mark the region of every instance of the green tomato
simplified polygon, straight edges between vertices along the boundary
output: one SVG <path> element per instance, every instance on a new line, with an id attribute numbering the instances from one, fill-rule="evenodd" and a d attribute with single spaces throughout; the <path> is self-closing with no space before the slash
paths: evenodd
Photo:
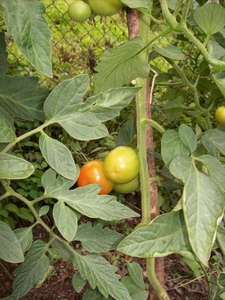
<path id="1" fill-rule="evenodd" d="M 103 164 L 103 169 L 107 178 L 111 181 L 115 183 L 127 183 L 134 179 L 138 174 L 139 172 L 139 161 L 138 157 L 136 153 L 132 148 L 125 146 L 119 146 L 110 151 L 105 158 Z"/>
<path id="2" fill-rule="evenodd" d="M 104 16 L 109 16 L 113 15 L 119 11 L 122 8 L 123 4 L 120 0 L 89 0 L 89 4 L 92 9 L 97 15 Z"/>
<path id="3" fill-rule="evenodd" d="M 217 109 L 215 113 L 215 118 L 217 122 L 222 124 L 225 125 L 225 106 L 222 106 L 218 108 Z"/>
<path id="4" fill-rule="evenodd" d="M 117 192 L 120 193 L 125 194 L 133 192 L 137 190 L 138 190 L 139 186 L 139 176 L 136 176 L 133 180 L 127 183 L 121 184 L 115 184 L 113 189 Z"/>
<path id="5" fill-rule="evenodd" d="M 73 2 L 69 5 L 68 11 L 69 17 L 74 21 L 81 23 L 85 21 L 89 18 L 91 14 L 91 10 L 90 6 L 86 3 L 80 0 L 77 0 Z"/>

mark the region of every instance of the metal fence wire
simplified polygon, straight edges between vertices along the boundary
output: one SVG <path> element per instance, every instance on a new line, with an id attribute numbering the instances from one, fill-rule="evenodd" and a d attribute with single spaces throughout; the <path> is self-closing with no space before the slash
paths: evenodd
<path id="1" fill-rule="evenodd" d="M 52 54 L 53 78 L 48 78 L 43 75 L 38 73 L 24 57 L 14 42 L 9 34 L 7 38 L 7 48 L 9 65 L 8 75 L 33 76 L 38 76 L 40 79 L 39 83 L 40 85 L 52 88 L 61 81 L 65 79 L 70 78 L 78 74 L 85 73 L 92 74 L 100 56 L 106 49 L 113 48 L 123 42 L 127 41 L 128 37 L 126 18 L 126 14 L 122 12 L 110 17 L 102 17 L 96 16 L 92 19 L 80 24 L 69 19 L 68 12 L 68 6 L 74 0 L 40 0 L 46 6 L 45 18 L 47 19 L 52 36 L 51 42 L 52 44 Z M 6 30 L 3 19 L 0 19 L 0 30 Z"/>

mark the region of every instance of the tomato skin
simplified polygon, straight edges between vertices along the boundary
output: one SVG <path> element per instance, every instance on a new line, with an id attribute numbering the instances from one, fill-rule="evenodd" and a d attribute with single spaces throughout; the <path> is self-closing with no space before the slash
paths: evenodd
<path id="1" fill-rule="evenodd" d="M 137 190 L 138 190 L 138 189 L 140 185 L 139 180 L 139 176 L 136 176 L 133 180 L 127 183 L 123 184 L 115 184 L 113 190 L 119 193 L 124 194 L 131 193 Z"/>
<path id="2" fill-rule="evenodd" d="M 215 113 L 215 118 L 218 123 L 225 125 L 225 106 L 221 106 L 218 108 L 217 109 Z"/>
<path id="3" fill-rule="evenodd" d="M 89 4 L 92 9 L 97 15 L 104 16 L 109 16 L 113 15 L 119 11 L 122 8 L 123 4 L 120 0 L 89 0 Z"/>
<path id="4" fill-rule="evenodd" d="M 103 167 L 106 177 L 112 182 L 121 184 L 123 183 L 127 183 L 131 181 L 138 175 L 139 171 L 139 161 L 138 157 L 136 153 L 131 147 L 125 146 L 119 146 L 110 151 L 105 158 L 103 163 Z"/>
<path id="5" fill-rule="evenodd" d="M 75 0 L 69 5 L 68 12 L 69 16 L 71 19 L 72 20 L 81 23 L 85 21 L 90 17 L 91 13 L 91 9 L 89 5 L 81 0 Z"/>
<path id="6" fill-rule="evenodd" d="M 114 186 L 114 185 L 105 175 L 103 169 L 103 162 L 99 160 L 94 160 L 86 163 L 81 167 L 79 176 L 77 180 L 77 183 L 78 187 L 87 186 L 85 185 L 92 184 L 98 184 L 102 185 L 102 189 L 100 190 L 99 195 L 105 194 L 109 194 L 112 190 Z"/>

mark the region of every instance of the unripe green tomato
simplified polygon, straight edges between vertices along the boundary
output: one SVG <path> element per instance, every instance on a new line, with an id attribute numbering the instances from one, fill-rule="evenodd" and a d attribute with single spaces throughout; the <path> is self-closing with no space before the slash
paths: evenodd
<path id="1" fill-rule="evenodd" d="M 103 169 L 107 178 L 111 181 L 115 183 L 127 183 L 134 179 L 138 174 L 139 172 L 139 159 L 136 153 L 131 147 L 125 146 L 119 146 L 110 151 L 105 158 L 103 164 Z"/>
<path id="2" fill-rule="evenodd" d="M 225 106 L 222 106 L 218 108 L 217 109 L 215 113 L 215 118 L 218 123 L 225 125 Z"/>
<path id="3" fill-rule="evenodd" d="M 80 0 L 76 0 L 70 4 L 68 10 L 69 17 L 74 21 L 81 23 L 85 21 L 89 18 L 91 14 L 91 10 L 90 6 L 86 3 Z"/>
<path id="4" fill-rule="evenodd" d="M 109 16 L 113 15 L 119 11 L 122 8 L 123 4 L 120 0 L 89 0 L 89 4 L 92 9 L 97 15 L 104 16 Z"/>
<path id="5" fill-rule="evenodd" d="M 134 192 L 134 191 L 138 190 L 139 186 L 139 176 L 136 176 L 133 180 L 127 183 L 121 184 L 115 184 L 113 189 L 115 189 L 113 190 L 119 193 L 125 194 Z"/>

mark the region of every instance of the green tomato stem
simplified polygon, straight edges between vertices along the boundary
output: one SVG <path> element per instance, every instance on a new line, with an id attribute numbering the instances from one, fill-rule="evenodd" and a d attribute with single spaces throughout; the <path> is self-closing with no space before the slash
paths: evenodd
<path id="1" fill-rule="evenodd" d="M 191 5 L 193 1 L 191 0 L 187 0 L 189 1 L 185 1 L 184 9 L 182 13 L 182 16 L 180 24 L 184 26 L 186 26 L 186 22 L 187 20 L 190 7 L 190 5 Z"/>
<path id="2" fill-rule="evenodd" d="M 149 180 L 148 167 L 146 163 L 147 162 L 146 141 L 146 126 L 143 126 L 142 122 L 146 119 L 146 107 L 145 103 L 146 95 L 146 84 L 148 84 L 147 80 L 139 77 L 137 80 L 137 86 L 142 86 L 142 87 L 136 96 L 137 123 L 137 146 L 139 151 L 140 169 L 140 184 L 142 199 L 142 221 L 141 223 L 146 225 L 151 221 L 150 212 L 151 214 L 150 200 L 149 202 L 150 196 L 150 189 Z M 140 18 L 140 36 L 145 44 L 148 40 L 148 35 L 149 29 L 150 19 L 146 14 L 141 13 Z M 141 52 L 140 56 L 143 60 L 148 61 L 148 51 L 146 47 L 145 51 Z"/>
<path id="3" fill-rule="evenodd" d="M 52 124 L 51 122 L 47 122 L 30 131 L 18 137 L 13 141 L 8 144 L 1 152 L 1 153 L 5 153 L 9 151 L 10 149 L 14 147 L 14 145 L 15 145 L 24 139 L 32 135 L 42 131 L 44 128 Z"/>
<path id="4" fill-rule="evenodd" d="M 158 280 L 155 274 L 155 259 L 152 257 L 147 259 L 147 271 L 146 276 L 149 278 L 151 278 L 151 283 L 154 288 L 157 292 L 157 296 L 162 300 L 170 300 L 170 299 L 166 292 L 163 288 L 159 281 Z"/>

